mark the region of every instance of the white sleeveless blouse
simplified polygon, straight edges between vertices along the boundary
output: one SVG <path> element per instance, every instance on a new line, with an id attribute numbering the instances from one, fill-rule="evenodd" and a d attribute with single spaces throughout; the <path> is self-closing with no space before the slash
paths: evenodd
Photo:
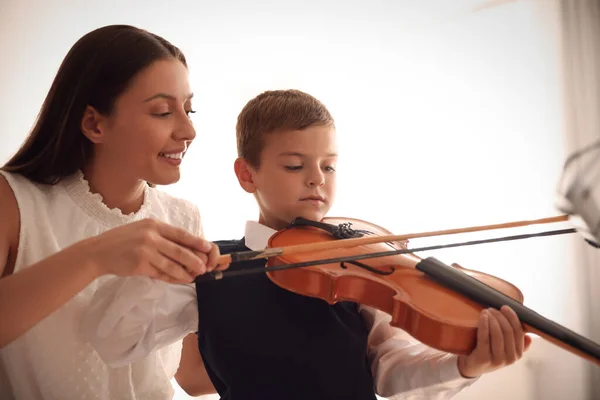
<path id="1" fill-rule="evenodd" d="M 79 333 L 81 316 L 94 293 L 110 276 L 98 278 L 60 308 L 41 321 L 26 333 L 0 350 L 0 400 L 80 400 L 103 399 L 109 400 L 172 399 L 174 392 L 170 382 L 178 368 L 181 354 L 181 341 L 153 353 L 138 362 L 116 368 L 109 368 Z M 0 171 L 7 179 L 15 195 L 19 207 L 21 226 L 15 273 L 72 244 L 116 227 L 146 218 L 154 218 L 188 230 L 197 235 L 201 234 L 200 216 L 197 207 L 187 201 L 175 198 L 157 189 L 146 187 L 143 205 L 138 212 L 123 216 L 119 209 L 110 209 L 103 203 L 100 195 L 91 193 L 87 182 L 79 172 L 55 185 L 35 184 L 20 175 Z"/>

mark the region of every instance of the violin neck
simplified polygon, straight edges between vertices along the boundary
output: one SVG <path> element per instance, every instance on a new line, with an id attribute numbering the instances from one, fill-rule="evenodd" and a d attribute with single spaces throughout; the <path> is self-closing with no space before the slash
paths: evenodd
<path id="1" fill-rule="evenodd" d="M 430 278 L 438 283 L 463 295 L 487 308 L 491 307 L 499 309 L 504 305 L 511 307 L 515 312 L 523 324 L 526 331 L 536 334 L 570 352 L 586 359 L 600 366 L 600 345 L 544 317 L 517 301 L 480 281 L 457 269 L 449 266 L 432 257 L 429 257 L 420 261 L 415 268 L 424 273 Z"/>
<path id="2" fill-rule="evenodd" d="M 560 328 L 568 332 L 566 336 L 571 340 L 561 340 L 546 333 L 545 332 L 527 324 L 523 324 L 526 332 L 535 334 L 573 354 L 577 355 L 599 366 L 600 366 L 600 361 L 598 357 L 588 353 L 585 350 L 585 346 L 581 346 L 579 343 L 580 340 L 591 342 L 592 345 L 599 346 L 588 339 L 577 334 L 559 325 Z M 569 342 L 578 344 L 575 347 L 567 343 Z"/>

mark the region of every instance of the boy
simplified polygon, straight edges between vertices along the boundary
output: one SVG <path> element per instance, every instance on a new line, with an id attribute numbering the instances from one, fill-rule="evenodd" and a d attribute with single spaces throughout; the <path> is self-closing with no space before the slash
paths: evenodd
<path id="1" fill-rule="evenodd" d="M 480 321 L 477 348 L 468 356 L 457 356 L 440 352 L 423 345 L 404 332 L 389 325 L 390 317 L 374 308 L 343 301 L 332 306 L 321 300 L 298 295 L 275 286 L 264 274 L 206 282 L 196 282 L 196 287 L 171 285 L 142 278 L 120 279 L 93 300 L 93 312 L 86 316 L 84 330 L 102 357 L 111 364 L 122 365 L 133 361 L 147 352 L 197 332 L 185 340 L 178 382 L 193 395 L 203 394 L 206 373 L 222 399 L 376 399 L 376 394 L 385 397 L 449 398 L 472 383 L 482 374 L 512 363 L 521 357 L 530 340 L 523 332 L 517 317 L 510 309 L 483 311 Z M 236 132 L 239 158 L 234 162 L 235 172 L 242 188 L 255 196 L 260 210 L 258 222 L 247 222 L 244 239 L 217 242 L 222 254 L 238 251 L 264 249 L 271 235 L 298 217 L 319 221 L 327 214 L 335 198 L 335 169 L 337 158 L 334 121 L 325 106 L 310 95 L 295 90 L 263 92 L 246 105 L 239 116 Z M 264 266 L 265 259 L 230 265 L 231 270 Z"/>

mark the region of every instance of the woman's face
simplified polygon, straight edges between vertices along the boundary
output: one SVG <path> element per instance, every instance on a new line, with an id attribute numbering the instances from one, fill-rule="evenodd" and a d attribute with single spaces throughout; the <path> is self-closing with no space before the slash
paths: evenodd
<path id="1" fill-rule="evenodd" d="M 192 96 L 186 67 L 179 60 L 158 60 L 137 74 L 130 82 L 126 90 L 117 98 L 111 115 L 99 117 L 97 128 L 100 133 L 96 140 L 92 140 L 95 144 L 95 162 L 104 164 L 108 169 L 130 179 L 142 180 L 159 185 L 164 185 L 176 182 L 180 177 L 180 165 L 187 149 L 196 135 L 195 130 L 189 116 L 192 111 L 191 100 Z"/>

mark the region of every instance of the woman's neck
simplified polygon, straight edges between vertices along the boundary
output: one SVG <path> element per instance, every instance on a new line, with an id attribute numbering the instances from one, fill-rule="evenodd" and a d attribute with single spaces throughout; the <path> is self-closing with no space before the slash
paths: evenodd
<path id="1" fill-rule="evenodd" d="M 102 196 L 103 202 L 108 208 L 121 210 L 122 214 L 128 214 L 137 212 L 142 206 L 144 199 L 144 186 L 146 182 L 134 179 L 128 180 L 122 171 L 117 171 L 105 166 L 101 168 L 97 167 L 93 162 L 82 169 L 85 178 L 88 182 L 92 193 L 97 193 Z"/>

